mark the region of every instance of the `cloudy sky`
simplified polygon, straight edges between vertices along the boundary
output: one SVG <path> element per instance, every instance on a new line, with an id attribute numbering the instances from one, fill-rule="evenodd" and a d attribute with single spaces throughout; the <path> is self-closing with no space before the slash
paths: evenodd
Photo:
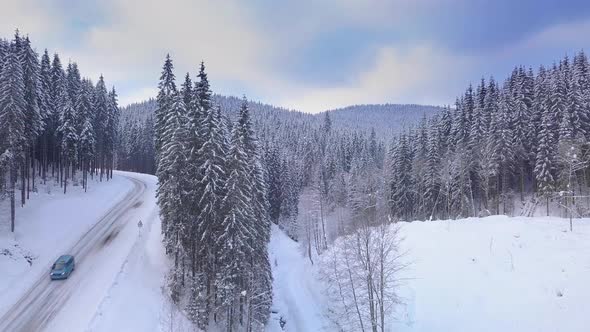
<path id="1" fill-rule="evenodd" d="M 201 60 L 205 61 L 214 92 L 231 95 L 247 94 L 248 98 L 290 108 L 311 112 L 362 103 L 404 103 L 449 104 L 470 83 L 491 75 L 503 80 L 515 65 L 537 66 L 551 63 L 564 55 L 588 48 L 590 41 L 590 2 L 581 0 L 558 1 L 536 0 L 257 0 L 101 0 L 81 1 L 59 0 L 1 0 L 0 35 L 10 37 L 16 28 L 29 35 L 37 49 L 60 53 L 63 62 L 76 61 L 84 74 L 95 79 L 103 72 L 109 84 L 114 84 L 119 92 L 121 105 L 154 96 L 164 56 L 169 52 L 174 60 L 178 78 L 188 71 L 194 75 Z"/>

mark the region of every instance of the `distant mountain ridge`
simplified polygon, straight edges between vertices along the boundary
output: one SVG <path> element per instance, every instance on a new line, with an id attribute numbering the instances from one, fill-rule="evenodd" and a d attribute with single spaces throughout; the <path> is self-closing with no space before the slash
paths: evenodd
<path id="1" fill-rule="evenodd" d="M 418 123 L 424 117 L 429 118 L 439 113 L 444 108 L 437 106 L 410 104 L 370 104 L 354 105 L 313 114 L 288 109 L 250 100 L 249 105 L 255 121 L 277 117 L 288 117 L 295 121 L 308 122 L 311 126 L 320 125 L 327 112 L 331 117 L 333 129 L 349 131 L 366 131 L 374 129 L 378 137 L 388 138 Z M 131 104 L 121 109 L 121 118 L 125 120 L 134 119 L 144 121 L 154 114 L 157 104 L 156 100 L 152 98 L 146 101 Z M 241 102 L 241 98 L 230 96 L 214 95 L 213 99 L 216 104 L 231 117 L 235 116 Z"/>
<path id="2" fill-rule="evenodd" d="M 382 138 L 389 137 L 417 124 L 424 117 L 429 118 L 441 112 L 444 108 L 437 106 L 410 104 L 365 104 L 361 105 L 354 105 L 327 111 L 336 127 L 340 129 L 349 130 L 360 130 L 375 129 L 377 136 Z M 324 114 L 325 112 L 319 113 Z"/>

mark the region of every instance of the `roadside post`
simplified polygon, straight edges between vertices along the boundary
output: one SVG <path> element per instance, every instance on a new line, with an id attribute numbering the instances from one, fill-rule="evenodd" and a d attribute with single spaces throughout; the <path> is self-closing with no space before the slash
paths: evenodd
<path id="1" fill-rule="evenodd" d="M 137 226 L 138 224 L 138 229 L 139 237 L 141 237 L 141 229 L 143 225 L 142 221 L 140 219 L 138 223 Z"/>

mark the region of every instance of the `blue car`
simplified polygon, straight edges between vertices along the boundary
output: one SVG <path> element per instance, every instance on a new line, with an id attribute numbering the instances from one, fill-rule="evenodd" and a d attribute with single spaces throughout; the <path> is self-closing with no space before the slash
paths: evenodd
<path id="1" fill-rule="evenodd" d="M 67 279 L 75 268 L 75 263 L 73 255 L 61 255 L 57 260 L 52 266 L 50 276 L 52 280 L 63 279 Z"/>

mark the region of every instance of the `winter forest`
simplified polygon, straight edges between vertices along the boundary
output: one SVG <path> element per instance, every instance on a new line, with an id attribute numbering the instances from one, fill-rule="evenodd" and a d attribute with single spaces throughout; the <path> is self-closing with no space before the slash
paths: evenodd
<path id="1" fill-rule="evenodd" d="M 500 84 L 494 78 L 482 79 L 475 87 L 469 86 L 453 106 L 423 112 L 421 118 L 392 133 L 376 132 L 372 126 L 349 128 L 349 121 L 338 124 L 342 110 L 329 111 L 315 116 L 255 103 L 249 103 L 255 128 L 259 136 L 262 161 L 269 191 L 281 191 L 269 196 L 271 220 L 288 228 L 290 212 L 282 204 L 298 198 L 304 189 L 312 190 L 327 211 L 339 206 L 349 206 L 356 187 L 367 185 L 366 173 L 380 187 L 370 188 L 381 195 L 395 218 L 403 221 L 456 218 L 492 214 L 526 214 L 537 204 L 547 205 L 547 213 L 585 215 L 587 203 L 587 138 L 590 131 L 590 119 L 587 108 L 590 98 L 588 59 L 582 51 L 571 59 L 567 57 L 547 68 L 542 66 L 535 72 L 530 68 L 518 67 Z M 151 140 L 140 139 L 151 133 L 154 120 L 148 118 L 124 127 L 132 129 L 122 132 L 122 151 L 145 151 L 141 158 L 152 159 Z M 226 116 L 235 117 L 240 101 L 227 97 L 213 96 L 215 103 Z M 145 113 L 152 114 L 155 102 L 144 102 Z"/>
<path id="2" fill-rule="evenodd" d="M 15 206 L 18 202 L 22 207 L 29 198 L 30 192 L 37 192 L 37 183 L 57 182 L 66 194 L 69 185 L 80 185 L 86 188 L 89 176 L 107 180 L 111 177 L 115 162 L 115 146 L 119 112 L 114 88 L 108 91 L 102 75 L 95 85 L 89 78 L 83 78 L 75 62 L 69 61 L 65 69 L 57 53 L 51 56 L 46 48 L 40 58 L 27 36 L 21 36 L 17 30 L 12 40 L 0 39 L 0 199 L 10 199 L 11 231 L 15 230 Z"/>
<path id="3" fill-rule="evenodd" d="M 308 258 L 327 266 L 347 257 L 322 256 L 340 235 L 356 244 L 363 237 L 369 244 L 360 256 L 369 257 L 381 236 L 383 243 L 396 244 L 396 234 L 370 227 L 398 221 L 452 219 L 497 214 L 531 216 L 537 206 L 546 205 L 546 214 L 577 218 L 588 215 L 588 139 L 590 131 L 590 77 L 587 56 L 581 51 L 571 59 L 567 56 L 549 67 L 542 66 L 536 71 L 521 66 L 514 69 L 507 79 L 499 83 L 492 77 L 467 88 L 454 105 L 443 108 L 408 107 L 420 116 L 391 131 L 375 130 L 389 111 L 368 112 L 373 106 L 356 106 L 359 113 L 365 112 L 369 125 L 351 127 L 347 110 L 337 110 L 311 115 L 229 97 L 210 94 L 203 66 L 194 85 L 188 74 L 179 88 L 175 87 L 170 58 L 165 63 L 158 99 L 131 106 L 121 112 L 131 125 L 125 125 L 121 133 L 120 160 L 136 161 L 129 169 L 153 170 L 152 158 L 156 155 L 167 246 L 176 263 L 170 282 L 172 296 L 185 305 L 189 314 L 204 327 L 211 316 L 217 322 L 227 319 L 226 324 L 264 324 L 270 296 L 259 303 L 252 303 L 258 294 L 269 294 L 268 258 L 263 254 L 268 235 L 268 221 L 277 224 L 292 238 L 303 244 Z M 370 309 L 354 321 L 355 330 L 364 319 L 379 327 L 376 299 L 369 295 L 377 290 L 365 289 Z M 179 194 L 179 188 L 191 188 L 189 202 L 199 202 L 204 207 L 171 208 L 172 204 L 183 204 L 171 198 Z M 194 179 L 192 175 L 169 177 L 172 169 L 185 170 L 190 174 L 203 174 Z M 382 300 L 382 309 L 396 302 L 395 296 Z M 247 243 L 238 255 L 232 241 Z M 389 248 L 388 259 L 398 259 L 397 249 Z M 248 267 L 241 266 L 227 257 L 240 257 L 239 262 L 249 262 Z M 183 217 L 169 214 L 168 209 L 187 212 Z M 264 276 L 261 284 L 253 284 L 252 275 Z M 396 284 L 394 276 L 389 283 L 380 285 L 386 290 Z M 242 211 L 250 204 L 250 209 L 238 218 L 232 211 Z M 156 136 L 155 148 L 149 138 L 152 132 Z M 173 234 L 191 234 L 187 240 Z M 185 186 L 173 181 L 188 181 Z M 342 299 L 342 307 L 351 305 Z M 233 236 L 230 242 L 222 236 Z M 303 204 L 307 211 L 298 211 Z"/>
<path id="4" fill-rule="evenodd" d="M 58 53 L 40 52 L 18 30 L 10 40 L 0 39 L 0 201 L 9 204 L 12 234 L 19 226 L 18 211 L 41 184 L 54 183 L 66 196 L 73 185 L 86 189 L 90 181 L 112 180 L 114 170 L 151 174 L 157 176 L 157 192 L 163 249 L 168 261 L 164 293 L 194 327 L 203 330 L 264 331 L 272 317 L 275 293 L 273 283 L 278 262 L 270 255 L 273 232 L 279 230 L 300 247 L 307 262 L 317 269 L 328 304 L 327 316 L 337 331 L 388 331 L 391 325 L 390 317 L 404 300 L 397 292 L 407 263 L 400 227 L 414 221 L 442 221 L 498 215 L 533 217 L 537 210 L 548 216 L 570 217 L 569 230 L 576 228 L 573 219 L 590 216 L 590 64 L 584 51 L 538 68 L 516 66 L 506 79 L 482 78 L 461 92 L 452 106 L 436 106 L 384 104 L 357 105 L 310 114 L 236 97 L 213 93 L 204 62 L 195 63 L 196 72 L 176 77 L 172 55 L 167 55 L 160 70 L 153 68 L 155 82 L 159 75 L 157 97 L 119 108 L 115 88 L 108 88 L 101 74 L 96 83 L 84 77 L 73 60 L 63 65 Z"/>
<path id="5" fill-rule="evenodd" d="M 168 57 L 165 62 L 159 86 L 158 103 L 154 121 L 155 149 L 157 157 L 158 195 L 166 252 L 175 260 L 169 283 L 170 296 L 175 303 L 185 303 L 187 316 L 199 327 L 205 329 L 211 320 L 224 323 L 228 331 L 239 329 L 250 331 L 260 330 L 266 325 L 272 301 L 272 275 L 267 250 L 270 234 L 270 222 L 266 197 L 266 186 L 257 139 L 246 100 L 242 103 L 237 120 L 231 124 L 212 101 L 212 95 L 203 63 L 200 68 L 197 80 L 193 86 L 189 73 L 179 90 L 176 86 L 172 60 Z"/>

